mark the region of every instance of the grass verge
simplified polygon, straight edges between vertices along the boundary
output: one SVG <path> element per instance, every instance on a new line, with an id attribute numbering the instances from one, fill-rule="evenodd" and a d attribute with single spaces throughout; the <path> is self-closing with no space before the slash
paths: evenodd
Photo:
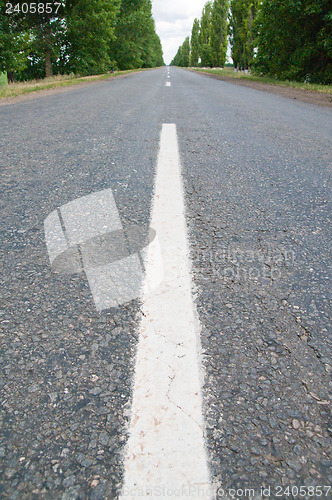
<path id="1" fill-rule="evenodd" d="M 317 92 L 325 94 L 332 94 L 332 85 L 325 85 L 306 83 L 299 82 L 286 80 L 278 80 L 274 78 L 266 77 L 261 76 L 249 73 L 247 74 L 242 72 L 236 71 L 232 68 L 216 69 L 211 68 L 207 69 L 203 68 L 190 68 L 191 70 L 199 72 L 213 74 L 218 75 L 229 78 L 246 80 L 264 83 L 277 86 L 290 87 L 302 90 L 311 91 Z"/>
<path id="2" fill-rule="evenodd" d="M 87 83 L 101 80 L 146 70 L 144 69 L 134 69 L 136 70 L 116 71 L 113 73 L 109 73 L 100 75 L 81 77 L 74 75 L 60 75 L 40 80 L 34 80 L 26 82 L 18 82 L 8 85 L 6 79 L 3 83 L 3 75 L 0 75 L 0 99 L 14 97 L 21 95 L 59 87 L 66 87 L 76 85 L 82 83 Z"/>
<path id="3" fill-rule="evenodd" d="M 0 73 L 0 87 L 7 84 L 7 78 L 5 73 Z"/>

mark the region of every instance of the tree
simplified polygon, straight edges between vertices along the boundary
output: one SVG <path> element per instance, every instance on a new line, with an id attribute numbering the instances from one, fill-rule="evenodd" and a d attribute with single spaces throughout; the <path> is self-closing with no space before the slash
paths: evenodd
<path id="1" fill-rule="evenodd" d="M 200 55 L 200 24 L 199 19 L 195 18 L 192 29 L 191 36 L 191 45 L 190 62 L 190 66 L 195 67 L 197 68 Z"/>
<path id="2" fill-rule="evenodd" d="M 182 48 L 182 62 L 181 66 L 183 67 L 187 67 L 189 66 L 190 50 L 190 40 L 188 35 L 183 43 Z"/>
<path id="3" fill-rule="evenodd" d="M 19 6 L 10 14 L 6 14 L 6 1 L 0 0 L 0 71 L 7 71 L 9 77 L 21 79 L 41 78 L 56 73 L 67 73 L 72 72 L 84 75 L 96 74 L 108 71 L 117 64 L 122 70 L 141 67 L 153 67 L 164 64 L 161 43 L 156 31 L 152 13 L 151 0 L 60 0 L 54 3 L 47 0 L 32 1 L 18 0 L 14 3 Z"/>
<path id="4" fill-rule="evenodd" d="M 141 67 L 153 67 L 164 64 L 162 54 L 160 40 L 155 31 L 155 26 L 152 14 L 152 9 L 151 0 L 122 0 L 121 7 L 116 26 L 116 40 L 111 46 L 111 50 L 118 65 L 119 69 L 133 69 Z"/>
<path id="5" fill-rule="evenodd" d="M 1 2 L 0 7 L 0 73 L 6 72 L 7 74 L 9 84 L 15 81 L 17 73 L 18 73 L 25 69 L 27 65 L 27 55 L 29 52 L 29 31 L 20 31 L 15 23 L 11 22 L 11 19 L 5 15 L 5 7 Z"/>
<path id="6" fill-rule="evenodd" d="M 59 33 L 62 33 L 62 21 L 64 13 L 64 1 L 60 1 L 58 5 L 42 0 L 37 3 L 23 0 L 17 0 L 13 5 L 13 9 L 11 13 L 7 13 L 6 2 L 1 0 L 1 17 L 3 22 L 7 24 L 12 35 L 16 36 L 25 34 L 28 41 L 31 54 L 38 54 L 37 59 L 43 61 L 46 76 L 52 76 L 53 72 L 52 65 L 52 56 L 53 48 L 60 37 Z M 13 45 L 12 55 L 18 64 L 22 50 L 22 46 L 15 49 L 15 44 Z M 28 60 L 25 68 L 29 66 Z M 25 56 L 29 57 L 30 53 Z"/>
<path id="7" fill-rule="evenodd" d="M 208 66 L 213 67 L 212 61 L 211 46 L 211 34 L 212 28 L 211 24 L 212 6 L 212 2 L 208 1 L 205 5 L 203 9 L 201 20 L 200 39 L 200 46 L 201 66 L 206 67 Z"/>
<path id="8" fill-rule="evenodd" d="M 256 71 L 279 78 L 330 84 L 332 79 L 332 20 L 330 0 L 263 0 L 256 22 L 257 43 L 258 49 L 255 65 Z"/>
<path id="9" fill-rule="evenodd" d="M 164 66 L 165 64 L 163 58 L 163 52 L 161 42 L 159 37 L 155 31 L 151 35 L 150 40 L 148 41 L 146 54 L 143 54 L 144 63 L 143 67 L 151 67 L 149 68 Z"/>
<path id="10" fill-rule="evenodd" d="M 113 63 L 110 52 L 110 47 L 115 38 L 115 31 L 116 21 L 120 5 L 120 0 L 78 0 L 68 13 L 67 18 L 67 29 L 65 37 L 65 41 L 66 47 L 65 54 L 67 61 L 64 65 L 66 72 L 72 72 L 84 75 L 89 75 L 102 73 L 110 70 Z"/>
<path id="11" fill-rule="evenodd" d="M 173 60 L 172 59 L 171 65 L 183 67 L 188 67 L 189 65 L 190 51 L 190 41 L 189 36 L 188 36 L 183 43 L 179 48 L 176 55 Z"/>
<path id="12" fill-rule="evenodd" d="M 254 23 L 259 6 L 259 0 L 231 0 L 230 32 L 231 50 L 231 54 L 235 68 L 248 69 L 252 64 L 254 56 L 255 45 L 254 28 Z"/>
<path id="13" fill-rule="evenodd" d="M 228 44 L 228 21 L 227 21 L 229 9 L 229 0 L 214 0 L 211 11 L 210 32 L 210 39 L 211 61 L 213 67 L 223 67 L 225 63 Z"/>
<path id="14" fill-rule="evenodd" d="M 170 64 L 172 66 L 182 66 L 182 44 L 178 49 L 178 50 L 174 58 L 173 59 Z"/>

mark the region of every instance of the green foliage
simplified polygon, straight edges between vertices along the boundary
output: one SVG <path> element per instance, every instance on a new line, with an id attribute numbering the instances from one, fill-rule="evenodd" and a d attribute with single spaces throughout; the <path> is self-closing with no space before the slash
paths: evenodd
<path id="1" fill-rule="evenodd" d="M 30 51 L 30 47 L 31 43 L 28 31 L 19 32 L 15 30 L 7 23 L 7 18 L 0 18 L 0 45 L 1 49 L 0 54 L 0 72 L 8 72 L 14 79 L 15 73 L 23 71 L 27 66 L 27 56 Z"/>
<path id="2" fill-rule="evenodd" d="M 199 19 L 195 18 L 192 29 L 191 36 L 190 45 L 191 49 L 190 56 L 190 66 L 195 67 L 197 68 L 200 55 L 200 24 Z"/>
<path id="3" fill-rule="evenodd" d="M 254 65 L 255 69 L 261 73 L 279 78 L 302 81 L 306 80 L 315 83 L 331 84 L 332 76 L 332 16 L 330 0 L 263 0 L 257 19 L 256 26 L 258 52 Z"/>
<path id="4" fill-rule="evenodd" d="M 187 67 L 189 66 L 190 50 L 190 42 L 189 35 L 185 40 L 182 46 L 182 65 L 183 67 Z"/>
<path id="5" fill-rule="evenodd" d="M 199 58 L 201 66 L 224 66 L 225 62 L 228 42 L 228 24 L 227 19 L 229 8 L 229 0 L 210 0 L 205 5 L 202 13 L 201 20 L 195 19 L 192 28 L 191 39 L 189 42 L 189 63 L 187 59 L 188 48 L 187 39 L 179 49 L 171 64 L 185 67 L 189 65 L 196 67 L 199 65 Z"/>
<path id="6" fill-rule="evenodd" d="M 10 14 L 6 12 L 6 1 L 0 0 L 0 25 L 2 37 L 0 35 L 0 58 L 2 67 L 5 67 L 8 73 L 14 75 L 19 79 L 37 76 L 52 75 L 52 58 L 56 60 L 57 46 L 61 44 L 60 40 L 63 29 L 63 2 L 57 14 L 55 8 L 49 12 L 45 12 L 45 2 L 39 2 L 44 8 L 40 12 L 36 7 L 36 3 L 30 1 L 18 0 L 12 4 L 15 8 Z M 25 7 L 25 12 L 21 12 L 23 7 Z"/>
<path id="7" fill-rule="evenodd" d="M 189 67 L 190 59 L 190 41 L 189 37 L 187 37 L 181 46 L 180 46 L 176 55 L 171 63 L 171 65 L 173 65 L 183 67 Z"/>
<path id="8" fill-rule="evenodd" d="M 235 68 L 247 69 L 252 65 L 254 57 L 255 40 L 254 31 L 254 24 L 259 5 L 259 0 L 231 0 L 230 32 L 231 52 Z"/>
<path id="9" fill-rule="evenodd" d="M 119 69 L 133 69 L 143 67 L 154 67 L 164 65 L 160 40 L 155 31 L 155 26 L 152 14 L 152 9 L 151 0 L 122 0 L 122 3 L 115 30 L 116 38 L 115 42 L 110 46 Z"/>
<path id="10" fill-rule="evenodd" d="M 115 37 L 115 24 L 120 4 L 119 0 L 79 0 L 69 13 L 67 17 L 67 30 L 64 38 L 66 49 L 61 59 L 62 72 L 86 75 L 101 74 L 111 69 L 112 62 L 109 48 Z"/>
<path id="11" fill-rule="evenodd" d="M 209 66 L 212 67 L 212 61 L 211 44 L 210 46 L 211 38 L 211 34 L 212 28 L 211 24 L 212 16 L 212 2 L 208 1 L 205 5 L 203 9 L 201 20 L 200 39 L 200 48 L 201 66 L 205 67 Z"/>
<path id="12" fill-rule="evenodd" d="M 228 44 L 228 21 L 227 21 L 229 9 L 229 0 L 214 0 L 211 13 L 211 38 L 210 42 L 212 65 L 214 67 L 223 67 L 225 63 Z"/>
<path id="13" fill-rule="evenodd" d="M 229 5 L 229 0 L 210 0 L 205 4 L 200 22 L 196 18 L 192 29 L 190 51 L 190 66 L 213 67 L 224 66 L 226 57 L 228 29 L 227 17 L 230 6 L 230 40 L 233 60 L 235 68 L 246 69 L 251 68 L 259 73 L 276 78 L 300 81 L 309 81 L 313 83 L 331 84 L 332 76 L 332 12 L 330 0 L 231 0 Z M 186 67 L 182 44 L 171 64 Z"/>
<path id="14" fill-rule="evenodd" d="M 178 49 L 178 50 L 174 58 L 173 59 L 170 64 L 172 66 L 182 66 L 182 44 Z"/>
<path id="15" fill-rule="evenodd" d="M 1 1 L 0 4 L 0 72 L 8 72 L 10 78 L 14 78 L 16 72 L 24 70 L 27 65 L 27 56 L 29 53 L 30 38 L 29 31 L 23 28 L 20 30 L 17 22 L 5 15 L 5 3 Z"/>
<path id="16" fill-rule="evenodd" d="M 151 0 L 58 0 L 62 4 L 56 13 L 55 7 L 50 13 L 42 12 L 14 12 L 9 15 L 5 13 L 6 1 L 0 0 L 0 72 L 6 71 L 20 81 L 49 76 L 53 74 L 78 73 L 82 75 L 88 75 L 104 73 L 115 67 L 126 69 L 164 65 L 161 43 L 156 31 L 152 13 Z M 32 1 L 17 0 L 14 4 L 36 4 Z M 47 3 L 42 0 L 38 3 Z"/>

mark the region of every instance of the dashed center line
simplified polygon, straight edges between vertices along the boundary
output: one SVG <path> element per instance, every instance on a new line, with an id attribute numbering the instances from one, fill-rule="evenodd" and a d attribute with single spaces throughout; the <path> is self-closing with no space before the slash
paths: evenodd
<path id="1" fill-rule="evenodd" d="M 157 233 L 161 250 L 165 277 L 163 282 L 154 293 L 150 293 L 148 284 L 159 270 L 160 262 L 155 258 L 153 247 L 149 250 L 146 261 L 146 281 L 143 292 L 143 317 L 140 327 L 140 335 L 137 353 L 130 429 L 125 464 L 124 486 L 120 498 L 154 497 L 167 498 L 173 495 L 179 498 L 188 498 L 188 490 L 192 499 L 212 499 L 204 440 L 204 423 L 202 415 L 201 383 L 203 378 L 200 368 L 200 325 L 192 294 L 191 270 L 179 154 L 175 124 L 164 124 L 162 129 L 151 224 Z"/>
<path id="2" fill-rule="evenodd" d="M 171 82 L 166 82 L 166 86 L 169 87 L 171 86 Z"/>

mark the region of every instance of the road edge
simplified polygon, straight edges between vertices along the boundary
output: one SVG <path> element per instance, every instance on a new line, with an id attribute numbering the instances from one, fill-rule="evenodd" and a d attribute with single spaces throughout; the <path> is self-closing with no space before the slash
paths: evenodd
<path id="1" fill-rule="evenodd" d="M 227 82 L 232 84 L 245 86 L 253 89 L 277 94 L 284 97 L 324 107 L 331 108 L 332 106 L 332 96 L 325 94 L 313 91 L 298 89 L 290 87 L 275 85 L 268 83 L 235 78 L 209 73 L 203 71 L 193 70 L 189 68 L 181 68 L 188 71 Z"/>
<path id="2" fill-rule="evenodd" d="M 23 94 L 20 94 L 16 96 L 12 96 L 0 98 L 0 107 L 26 101 L 57 94 L 65 93 L 69 91 L 78 89 L 95 84 L 99 84 L 103 82 L 107 82 L 116 80 L 124 78 L 140 73 L 144 71 L 150 71 L 159 68 L 145 68 L 143 69 L 139 69 L 136 71 L 132 71 L 129 73 L 120 74 L 115 76 L 111 74 L 105 78 L 103 74 L 98 80 L 98 78 L 91 80 L 87 80 L 83 82 L 79 82 L 66 86 L 51 87 L 47 89 L 42 89 Z"/>

